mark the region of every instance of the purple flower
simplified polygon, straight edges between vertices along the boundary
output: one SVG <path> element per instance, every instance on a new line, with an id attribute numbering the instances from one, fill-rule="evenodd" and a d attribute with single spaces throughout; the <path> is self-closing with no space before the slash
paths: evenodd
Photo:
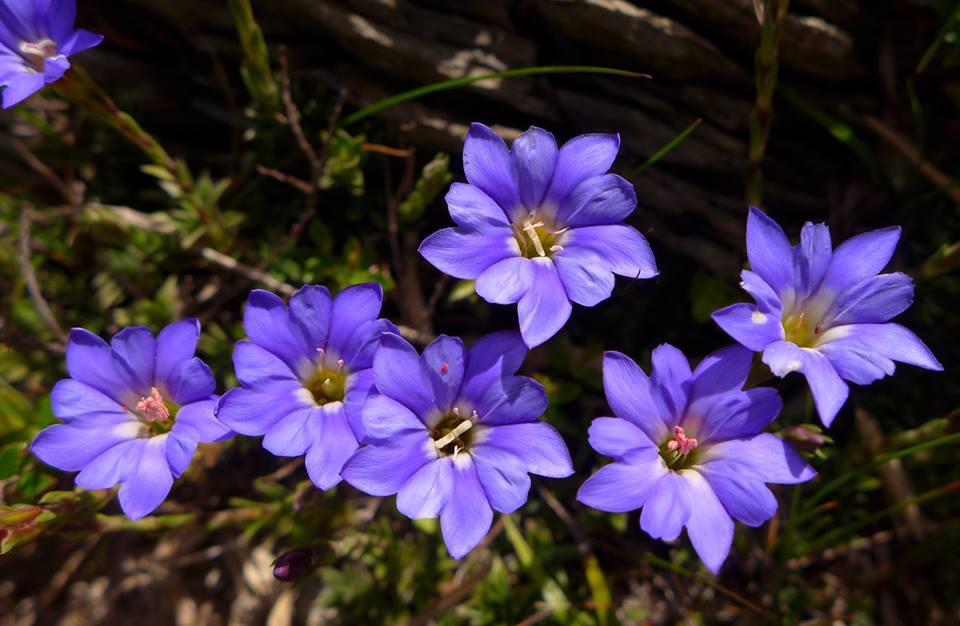
<path id="1" fill-rule="evenodd" d="M 57 81 L 70 67 L 69 56 L 98 45 L 104 37 L 81 29 L 73 29 L 77 9 L 75 0 L 2 0 L 0 4 L 0 86 L 4 86 L 3 95 L 3 108 L 9 108 L 34 94 L 47 84 Z"/>
<path id="2" fill-rule="evenodd" d="M 692 373 L 685 355 L 666 343 L 653 351 L 650 378 L 628 357 L 618 352 L 605 353 L 603 375 L 606 397 L 617 418 L 601 417 L 594 420 L 589 430 L 589 442 L 596 451 L 615 459 L 588 479 L 579 490 L 578 500 L 594 508 L 610 512 L 624 512 L 642 508 L 640 527 L 654 538 L 673 541 L 685 526 L 691 543 L 709 570 L 717 572 L 729 553 L 736 519 L 750 526 L 759 526 L 774 515 L 778 502 L 764 483 L 793 484 L 813 479 L 815 471 L 783 440 L 762 430 L 778 416 L 782 403 L 774 388 L 741 390 L 751 365 L 751 353 L 740 346 L 731 346 L 705 357 Z"/>
<path id="3" fill-rule="evenodd" d="M 246 435 L 264 435 L 263 447 L 277 456 L 306 456 L 305 463 L 309 477 L 319 489 L 328 489 L 341 482 L 340 471 L 344 463 L 358 447 L 357 438 L 362 433 L 359 411 L 372 386 L 374 349 L 383 333 L 398 331 L 393 324 L 379 317 L 384 293 L 378 283 L 366 283 L 347 287 L 332 299 L 326 287 L 315 285 L 304 286 L 290 298 L 289 308 L 276 294 L 260 290 L 250 292 L 244 317 L 244 328 L 250 340 L 238 342 L 234 354 L 234 367 L 242 387 L 233 389 L 224 394 L 217 406 L 217 417 L 237 432 Z"/>
<path id="4" fill-rule="evenodd" d="M 828 226 L 807 222 L 802 229 L 800 244 L 792 247 L 780 226 L 757 208 L 751 206 L 747 226 L 748 257 L 752 271 L 742 271 L 741 287 L 755 299 L 757 305 L 735 304 L 715 312 L 712 317 L 734 339 L 751 350 L 762 352 L 762 359 L 778 377 L 797 370 L 807 378 L 820 419 L 829 427 L 848 396 L 846 380 L 863 386 L 895 372 L 894 360 L 932 370 L 942 370 L 942 366 L 923 342 L 903 326 L 888 321 L 912 305 L 914 288 L 910 277 L 903 273 L 879 274 L 892 256 L 900 235 L 900 227 L 880 229 L 852 237 L 833 250 Z"/>
<path id="5" fill-rule="evenodd" d="M 212 442 L 229 438 L 234 434 L 214 418 L 215 380 L 208 366 L 194 354 L 201 326 L 195 318 L 168 324 L 155 339 L 147 327 L 126 327 L 114 336 L 109 344 L 87 330 L 74 328 L 69 335 L 66 358 L 70 378 L 58 381 L 51 394 L 53 413 L 64 422 L 41 430 L 32 444 L 32 452 L 47 464 L 66 471 L 79 471 L 75 484 L 87 489 L 108 489 L 119 483 L 119 502 L 125 514 L 132 519 L 140 519 L 158 507 L 167 496 L 175 479 L 187 469 L 198 442 Z"/>
<path id="6" fill-rule="evenodd" d="M 556 429 L 538 419 L 549 404 L 542 385 L 527 377 L 515 376 L 528 350 L 517 332 L 500 332 L 483 337 L 467 351 L 460 339 L 440 336 L 419 355 L 413 347 L 398 335 L 385 335 L 374 357 L 373 373 L 376 392 L 361 409 L 367 447 L 361 448 L 346 464 L 342 473 L 347 482 L 370 495 L 383 496 L 397 494 L 397 510 L 412 519 L 440 517 L 440 526 L 449 554 L 459 560 L 480 542 L 491 526 L 493 510 L 510 514 L 526 502 L 531 482 L 528 473 L 559 478 L 573 474 L 569 452 Z"/>
<path id="7" fill-rule="evenodd" d="M 559 148 L 552 134 L 534 126 L 514 140 L 512 153 L 490 127 L 472 124 L 463 149 L 464 170 L 469 184 L 454 183 L 446 197 L 450 214 L 459 227 L 442 229 L 426 239 L 419 248 L 422 255 L 441 271 L 460 279 L 476 279 L 476 292 L 491 304 L 518 304 L 519 324 L 524 341 L 530 348 L 541 344 L 558 332 L 571 314 L 571 302 L 591 307 L 612 295 L 615 274 L 633 278 L 651 278 L 658 273 L 648 242 L 638 231 L 622 222 L 637 207 L 633 186 L 618 175 L 607 173 L 619 150 L 619 135 L 591 134 L 576 137 Z"/>

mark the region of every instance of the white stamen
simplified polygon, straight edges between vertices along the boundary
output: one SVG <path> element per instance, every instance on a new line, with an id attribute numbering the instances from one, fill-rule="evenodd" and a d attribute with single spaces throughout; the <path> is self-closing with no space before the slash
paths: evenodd
<path id="1" fill-rule="evenodd" d="M 563 246 L 558 245 L 555 245 L 551 246 L 550 251 L 556 253 L 561 251 L 564 249 Z"/>
<path id="2" fill-rule="evenodd" d="M 469 420 L 465 420 L 441 438 L 434 441 L 435 446 L 438 450 L 448 445 L 455 440 L 461 435 L 471 429 L 473 425 L 473 422 Z"/>
<path id="3" fill-rule="evenodd" d="M 539 256 L 545 257 L 546 253 L 539 236 L 536 231 L 536 228 L 545 226 L 543 222 L 532 223 L 532 216 L 524 222 L 523 229 L 531 240 Z"/>

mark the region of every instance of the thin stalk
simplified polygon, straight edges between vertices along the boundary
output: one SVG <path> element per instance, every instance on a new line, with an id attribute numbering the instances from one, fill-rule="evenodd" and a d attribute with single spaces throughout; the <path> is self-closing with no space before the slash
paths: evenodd
<path id="1" fill-rule="evenodd" d="M 702 122 L 702 118 L 697 118 L 685 129 L 670 141 L 659 149 L 642 164 L 632 171 L 632 176 L 638 176 L 647 170 L 670 153 L 692 133 Z"/>
<path id="2" fill-rule="evenodd" d="M 750 117 L 749 169 L 747 179 L 747 201 L 752 205 L 760 205 L 763 197 L 764 181 L 762 168 L 773 117 L 773 97 L 777 81 L 778 67 L 777 55 L 783 26 L 790 0 L 762 0 L 763 10 L 757 10 L 761 28 L 761 41 L 755 56 L 756 92 L 755 106 Z"/>

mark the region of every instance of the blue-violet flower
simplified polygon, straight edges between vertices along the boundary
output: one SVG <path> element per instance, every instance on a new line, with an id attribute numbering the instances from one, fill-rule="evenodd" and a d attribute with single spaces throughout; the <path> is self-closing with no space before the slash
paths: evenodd
<path id="1" fill-rule="evenodd" d="M 889 227 L 854 236 L 833 250 L 828 226 L 807 222 L 802 229 L 800 245 L 792 246 L 780 226 L 760 210 L 751 206 L 747 224 L 747 249 L 751 270 L 741 272 L 741 287 L 755 299 L 757 305 L 735 304 L 714 312 L 713 319 L 733 338 L 748 349 L 762 353 L 762 360 L 780 378 L 796 370 L 807 378 L 820 419 L 829 427 L 848 397 L 846 380 L 863 386 L 895 372 L 894 360 L 932 370 L 942 370 L 942 366 L 919 338 L 903 326 L 889 321 L 912 305 L 914 289 L 910 276 L 900 273 L 878 274 L 888 263 L 900 238 L 900 227 Z"/>
<path id="2" fill-rule="evenodd" d="M 0 86 L 4 86 L 3 95 L 3 108 L 9 108 L 34 94 L 48 84 L 59 80 L 70 67 L 69 56 L 98 45 L 104 37 L 82 29 L 74 29 L 76 10 L 75 0 L 2 0 L 0 4 Z"/>
<path id="3" fill-rule="evenodd" d="M 412 519 L 440 517 L 440 527 L 449 554 L 460 559 L 481 541 L 491 525 L 493 510 L 510 514 L 526 502 L 531 483 L 528 473 L 557 478 L 573 474 L 570 455 L 558 431 L 538 419 L 549 403 L 542 386 L 530 378 L 515 375 L 528 350 L 517 332 L 502 332 L 484 336 L 467 351 L 460 339 L 441 336 L 424 349 L 422 356 L 398 335 L 385 335 L 374 357 L 373 373 L 376 392 L 361 409 L 366 443 L 347 463 L 342 471 L 345 481 L 370 495 L 384 496 L 397 494 L 397 510 Z"/>
<path id="4" fill-rule="evenodd" d="M 774 515 L 778 502 L 765 483 L 791 484 L 810 480 L 816 474 L 798 453 L 779 437 L 761 431 L 778 416 L 782 403 L 774 388 L 742 389 L 751 365 L 751 352 L 735 345 L 706 356 L 692 372 L 685 356 L 676 348 L 665 343 L 653 351 L 650 378 L 628 357 L 615 351 L 604 354 L 603 379 L 607 401 L 617 417 L 595 418 L 589 430 L 589 442 L 597 452 L 615 459 L 588 479 L 579 490 L 578 500 L 594 508 L 612 513 L 642 509 L 639 526 L 652 537 L 669 541 L 676 539 L 684 526 L 693 546 L 708 569 L 717 572 L 729 553 L 734 531 L 734 518 L 750 526 L 759 526 Z"/>
<path id="5" fill-rule="evenodd" d="M 119 503 L 126 516 L 138 520 L 156 509 L 167 496 L 173 483 L 187 468 L 198 442 L 220 441 L 234 434 L 214 417 L 215 380 L 208 366 L 194 354 L 201 327 L 196 319 L 187 319 L 167 325 L 155 338 L 147 327 L 127 327 L 114 336 L 109 345 L 97 335 L 83 329 L 73 328 L 68 339 L 66 358 L 69 377 L 56 383 L 51 395 L 53 414 L 65 423 L 47 427 L 39 433 L 32 444 L 32 452 L 47 464 L 65 471 L 79 471 L 75 484 L 88 489 L 107 489 L 119 483 Z"/>
<path id="6" fill-rule="evenodd" d="M 373 379 L 373 354 L 382 333 L 398 331 L 391 322 L 378 318 L 382 304 L 382 289 L 378 283 L 364 283 L 345 288 L 333 299 L 325 286 L 306 285 L 290 298 L 289 307 L 275 294 L 261 290 L 251 291 L 244 314 L 244 327 L 249 340 L 238 342 L 234 354 L 235 372 L 242 386 L 224 394 L 217 406 L 217 417 L 237 432 L 246 435 L 264 435 L 263 447 L 277 456 L 305 456 L 306 469 L 312 482 L 321 489 L 328 489 L 341 482 L 340 471 L 344 463 L 358 447 L 361 405 L 369 394 Z"/>
<path id="7" fill-rule="evenodd" d="M 540 345 L 559 331 L 570 317 L 572 302 L 591 307 L 611 296 L 615 274 L 632 278 L 650 278 L 657 274 L 655 260 L 646 239 L 635 229 L 622 222 L 637 206 L 633 185 L 618 175 L 608 173 L 620 147 L 618 134 L 589 134 L 576 137 L 559 148 L 552 134 L 534 126 L 514 140 L 512 152 L 494 131 L 478 122 L 471 126 L 464 147 L 463 162 L 468 184 L 454 183 L 446 196 L 449 212 L 458 227 L 442 229 L 427 238 L 420 247 L 421 254 L 441 271 L 460 279 L 476 279 L 476 292 L 491 304 L 518 304 L 519 328 L 528 347 Z"/>

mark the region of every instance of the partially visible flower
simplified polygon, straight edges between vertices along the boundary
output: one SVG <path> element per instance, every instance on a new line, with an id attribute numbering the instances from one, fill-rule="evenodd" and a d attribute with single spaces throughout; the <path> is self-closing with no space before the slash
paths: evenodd
<path id="1" fill-rule="evenodd" d="M 568 450 L 556 429 L 538 419 L 549 404 L 542 385 L 529 378 L 515 375 L 528 350 L 517 332 L 487 334 L 466 351 L 461 340 L 441 335 L 418 355 L 413 347 L 397 335 L 384 335 L 374 358 L 374 383 L 378 395 L 372 395 L 362 409 L 366 444 L 344 465 L 343 479 L 368 494 L 382 496 L 397 494 L 397 510 L 412 519 L 440 517 L 440 526 L 449 554 L 459 560 L 480 542 L 491 526 L 493 510 L 509 514 L 525 504 L 531 483 L 528 473 L 559 478 L 571 475 L 573 470 Z"/>
<path id="2" fill-rule="evenodd" d="M 58 381 L 51 394 L 53 414 L 65 423 L 47 427 L 36 436 L 31 448 L 34 454 L 47 464 L 66 471 L 77 471 L 76 484 L 87 489 L 106 489 L 120 483 L 119 502 L 125 514 L 132 519 L 140 519 L 158 507 L 168 495 L 174 480 L 185 471 L 199 442 L 212 442 L 229 438 L 234 434 L 214 417 L 215 380 L 208 366 L 194 354 L 201 326 L 195 318 L 168 324 L 155 339 L 147 327 L 126 327 L 114 336 L 109 345 L 96 335 L 78 327 L 70 331 L 66 357 L 70 378 Z"/>
<path id="3" fill-rule="evenodd" d="M 620 147 L 618 134 L 590 134 L 576 137 L 559 148 L 552 134 L 534 126 L 514 140 L 512 153 L 492 129 L 474 122 L 464 144 L 463 161 L 468 184 L 454 183 L 446 197 L 449 213 L 459 227 L 440 230 L 423 241 L 419 252 L 439 270 L 460 279 L 476 279 L 476 292 L 491 304 L 518 304 L 520 330 L 528 347 L 540 345 L 559 331 L 568 319 L 574 302 L 588 307 L 611 296 L 615 274 L 632 278 L 650 278 L 658 274 L 653 254 L 643 235 L 623 222 L 636 208 L 636 197 L 632 184 L 609 171 Z"/>
<path id="4" fill-rule="evenodd" d="M 0 3 L 0 86 L 4 86 L 3 95 L 3 108 L 9 108 L 34 94 L 48 84 L 59 80 L 70 67 L 69 56 L 98 45 L 104 37 L 82 29 L 74 29 L 76 10 L 75 0 L 5 0 Z"/>
<path id="5" fill-rule="evenodd" d="M 642 508 L 640 527 L 652 537 L 669 541 L 676 539 L 685 526 L 692 545 L 708 569 L 717 572 L 729 553 L 734 531 L 734 518 L 750 526 L 759 526 L 776 514 L 777 501 L 765 483 L 793 484 L 813 479 L 815 472 L 785 441 L 762 430 L 778 416 L 782 403 L 774 388 L 742 389 L 751 365 L 751 352 L 739 346 L 728 347 L 705 357 L 692 372 L 684 354 L 666 343 L 653 351 L 650 378 L 628 357 L 618 352 L 606 352 L 603 365 L 603 380 L 607 400 L 617 417 L 595 418 L 589 430 L 589 442 L 597 452 L 615 459 L 588 479 L 579 490 L 578 501 L 607 512 L 625 512 Z"/>
<path id="6" fill-rule="evenodd" d="M 300 549 L 294 549 L 279 556 L 274 563 L 273 575 L 278 580 L 285 582 L 294 582 L 305 576 L 311 570 L 312 556 L 308 550 Z"/>
<path id="7" fill-rule="evenodd" d="M 373 379 L 373 354 L 382 333 L 398 331 L 388 320 L 379 319 L 383 295 L 379 283 L 364 283 L 345 288 L 333 299 L 325 286 L 306 285 L 290 298 L 289 307 L 275 294 L 260 289 L 250 292 L 244 317 L 244 328 L 250 340 L 238 342 L 234 354 L 234 367 L 242 387 L 233 389 L 224 394 L 217 406 L 217 417 L 237 432 L 246 435 L 264 435 L 263 447 L 277 456 L 306 456 L 305 463 L 309 477 L 319 489 L 328 489 L 341 482 L 340 471 L 344 463 L 358 447 L 357 439 L 361 432 L 360 407 L 369 394 Z"/>
<path id="8" fill-rule="evenodd" d="M 889 262 L 900 236 L 900 227 L 880 229 L 852 237 L 833 250 L 828 226 L 807 222 L 802 229 L 800 245 L 792 246 L 780 226 L 757 208 L 751 206 L 747 226 L 747 247 L 751 270 L 741 272 L 741 287 L 755 299 L 757 305 L 735 304 L 717 311 L 711 316 L 732 338 L 751 350 L 763 353 L 762 359 L 778 377 L 797 370 L 807 378 L 821 421 L 829 427 L 848 397 L 846 380 L 863 386 L 895 372 L 894 360 L 932 370 L 944 369 L 924 343 L 907 328 L 889 321 L 912 305 L 914 289 L 911 278 L 902 273 L 878 274 Z"/>

